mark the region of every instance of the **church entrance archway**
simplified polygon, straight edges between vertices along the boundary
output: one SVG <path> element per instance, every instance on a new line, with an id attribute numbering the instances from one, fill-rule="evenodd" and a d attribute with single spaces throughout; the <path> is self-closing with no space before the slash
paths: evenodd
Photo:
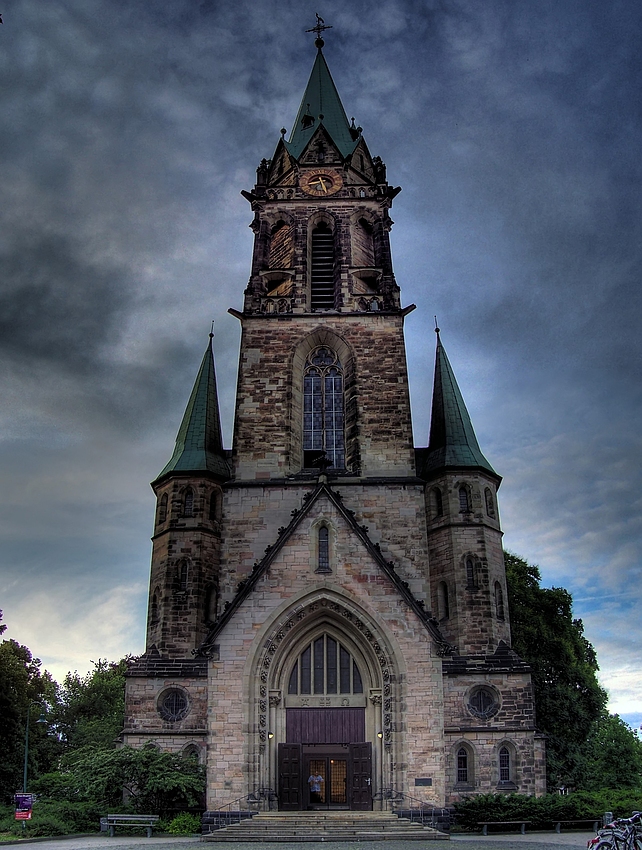
<path id="1" fill-rule="evenodd" d="M 391 785 L 393 684 L 396 677 L 392 672 L 391 657 L 381 637 L 350 602 L 321 598 L 296 607 L 280 619 L 279 626 L 263 645 L 258 704 L 263 713 L 258 718 L 260 746 L 260 785 L 275 790 L 281 810 L 330 809 L 371 810 L 374 802 L 382 799 L 383 789 Z"/>
<path id="2" fill-rule="evenodd" d="M 339 745 L 333 744 L 278 744 L 279 806 L 280 810 L 326 810 L 335 809 L 372 810 L 372 746 L 370 742 Z"/>

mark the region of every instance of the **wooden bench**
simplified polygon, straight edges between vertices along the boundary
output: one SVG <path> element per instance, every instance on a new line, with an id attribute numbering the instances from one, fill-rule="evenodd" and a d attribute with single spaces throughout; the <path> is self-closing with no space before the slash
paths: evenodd
<path id="1" fill-rule="evenodd" d="M 132 826 L 145 827 L 148 839 L 152 837 L 152 832 L 153 828 L 157 823 L 159 819 L 159 815 L 139 815 L 117 814 L 108 814 L 106 820 L 110 837 L 115 837 L 115 826 Z"/>
<path id="2" fill-rule="evenodd" d="M 559 834 L 563 828 L 574 826 L 579 828 L 585 826 L 595 832 L 597 832 L 600 821 L 596 819 L 573 819 L 569 820 L 563 820 L 555 822 L 555 832 Z"/>
<path id="3" fill-rule="evenodd" d="M 478 822 L 478 826 L 482 826 L 482 835 L 487 836 L 488 834 L 488 826 L 519 826 L 521 834 L 525 834 L 526 829 L 526 825 L 531 822 L 527 820 L 516 820 L 514 821 L 506 821 L 484 822 Z"/>

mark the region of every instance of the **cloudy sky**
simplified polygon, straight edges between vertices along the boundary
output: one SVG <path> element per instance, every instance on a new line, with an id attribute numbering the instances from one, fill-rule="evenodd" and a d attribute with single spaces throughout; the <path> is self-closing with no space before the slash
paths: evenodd
<path id="1" fill-rule="evenodd" d="M 612 710 L 642 722 L 641 386 L 640 46 L 642 7 L 637 0 L 323 0 L 57 0 L 7 0 L 0 29 L 0 154 L 0 603 L 10 636 L 29 646 L 58 680 L 69 670 L 86 671 L 93 660 L 142 652 L 154 501 L 149 484 L 167 461 L 212 320 L 226 445 L 230 446 L 239 328 L 226 309 L 241 307 L 251 257 L 250 209 L 239 190 L 252 188 L 259 159 L 271 156 L 282 126 L 290 129 L 314 58 L 313 37 L 306 34 L 317 10 L 330 25 L 324 51 L 348 114 L 360 124 L 372 152 L 387 163 L 389 181 L 404 188 L 394 205 L 393 256 L 404 303 L 419 306 L 406 322 L 416 444 L 427 444 L 436 315 L 484 452 L 504 479 L 500 495 L 506 547 L 540 565 L 545 585 L 568 587 L 598 655 Z"/>

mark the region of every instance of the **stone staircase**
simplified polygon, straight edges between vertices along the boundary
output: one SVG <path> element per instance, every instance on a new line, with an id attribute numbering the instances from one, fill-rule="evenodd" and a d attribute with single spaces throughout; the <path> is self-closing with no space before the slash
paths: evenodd
<path id="1" fill-rule="evenodd" d="M 305 842 L 412 840 L 450 839 L 448 834 L 386 812 L 359 812 L 342 810 L 338 811 L 265 812 L 202 836 L 204 841 L 223 842 Z"/>

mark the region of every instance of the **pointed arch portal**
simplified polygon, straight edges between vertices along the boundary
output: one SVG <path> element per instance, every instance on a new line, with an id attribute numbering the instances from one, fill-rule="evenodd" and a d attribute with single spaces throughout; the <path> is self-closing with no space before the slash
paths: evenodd
<path id="1" fill-rule="evenodd" d="M 393 746 L 392 736 L 395 675 L 393 671 L 392 655 L 378 629 L 346 600 L 324 596 L 293 607 L 279 618 L 278 625 L 264 642 L 256 663 L 254 681 L 258 682 L 257 707 L 257 786 L 274 788 L 279 798 L 279 808 L 286 810 L 342 808 L 357 810 L 371 810 L 375 796 L 390 784 L 389 771 Z"/>

